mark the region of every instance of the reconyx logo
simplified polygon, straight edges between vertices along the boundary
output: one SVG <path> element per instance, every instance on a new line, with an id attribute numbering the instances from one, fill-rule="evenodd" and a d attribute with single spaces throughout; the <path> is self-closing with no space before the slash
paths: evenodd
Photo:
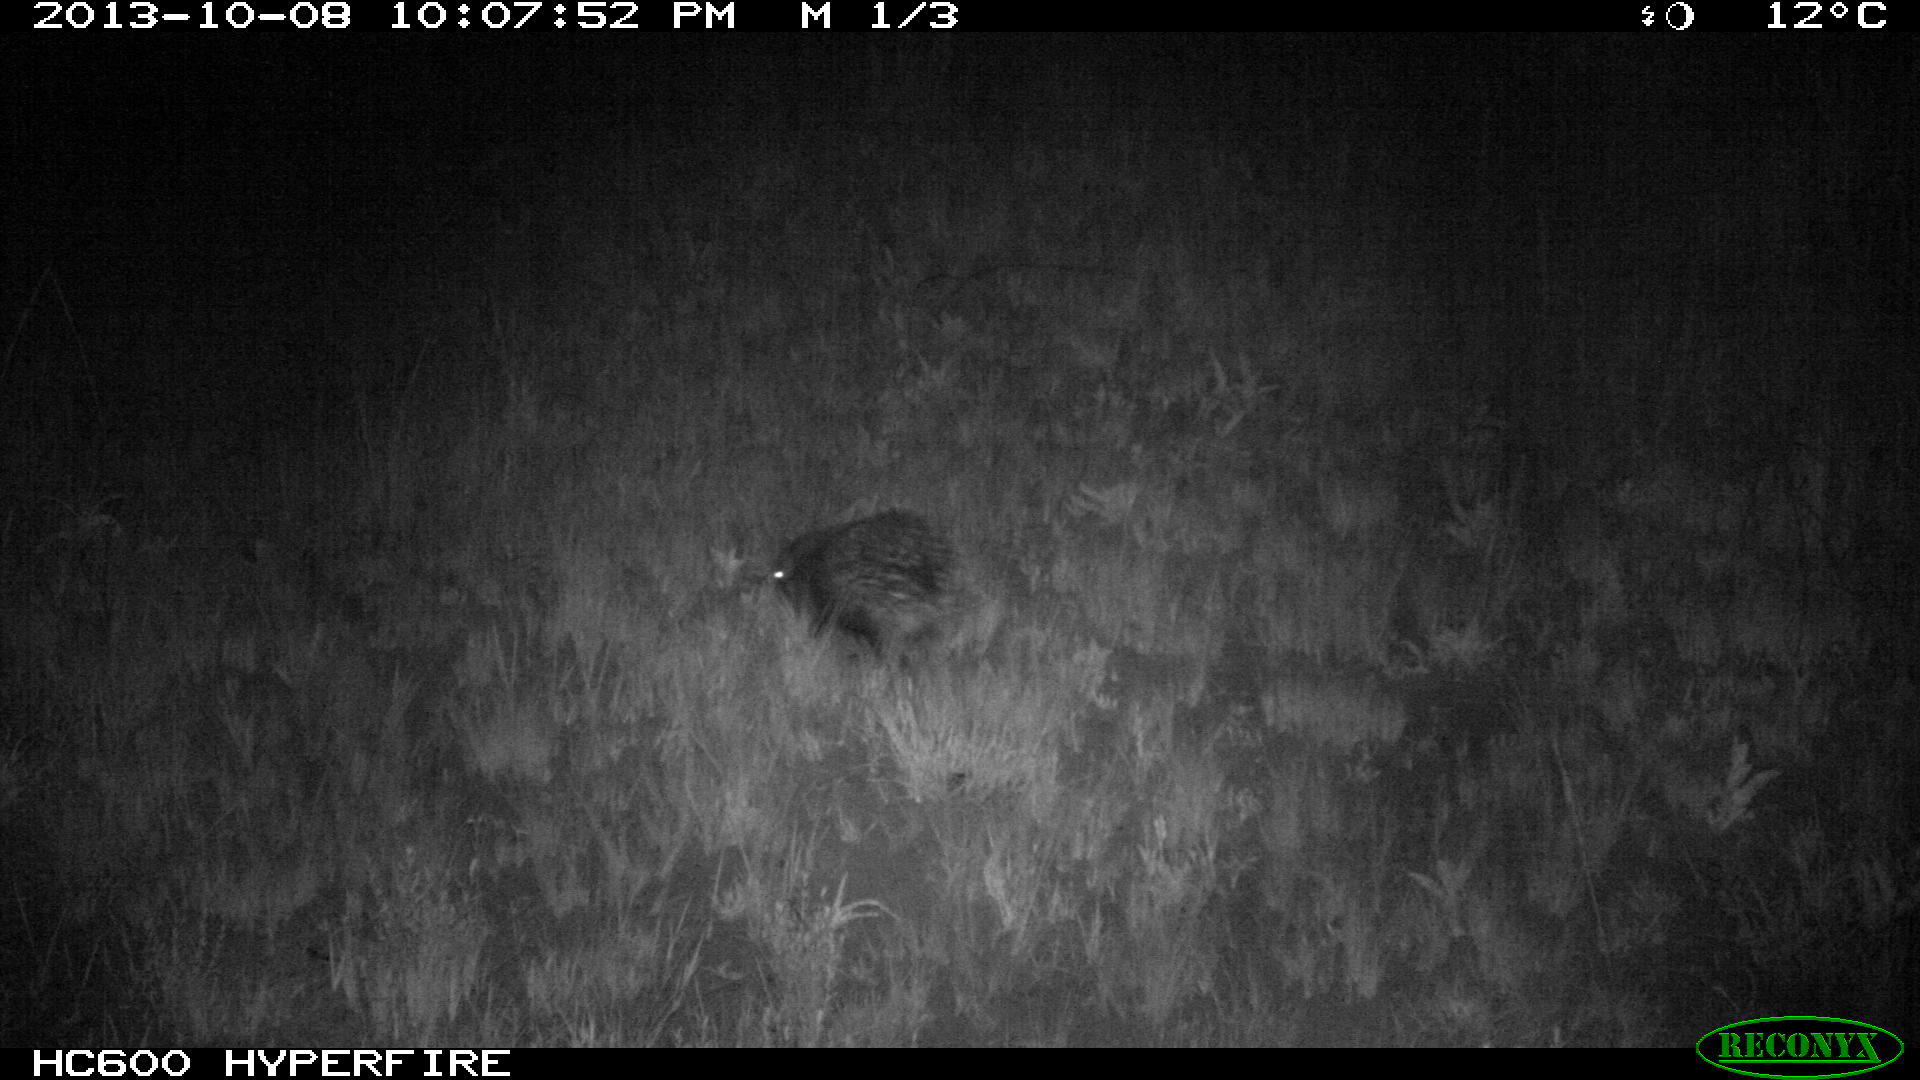
<path id="1" fill-rule="evenodd" d="M 1731 1072 L 1754 1077 L 1811 1080 L 1852 1076 L 1872 1071 L 1896 1061 L 1904 1051 L 1904 1045 L 1896 1036 L 1876 1026 L 1846 1019 L 1811 1016 L 1787 1016 L 1755 1019 L 1729 1024 L 1706 1033 L 1696 1044 L 1696 1052 L 1709 1063 Z"/>

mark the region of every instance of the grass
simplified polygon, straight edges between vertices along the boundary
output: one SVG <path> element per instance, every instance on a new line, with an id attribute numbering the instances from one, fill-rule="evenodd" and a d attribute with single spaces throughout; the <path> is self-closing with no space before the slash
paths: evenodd
<path id="1" fill-rule="evenodd" d="M 33 307 L 9 341 L 9 423 L 0 793 L 10 858 L 4 1042 L 43 1045 L 1676 1044 L 1729 1020 L 1791 1012 L 1908 1021 L 1920 852 L 1912 825 L 1911 589 L 1891 571 L 1913 518 L 1914 458 L 1827 394 L 1741 389 L 1800 378 L 1804 348 L 1836 351 L 1795 267 L 1735 238 L 1689 249 L 1688 291 L 1653 311 L 1602 240 L 1529 235 L 1530 306 L 1498 325 L 1500 240 L 1399 235 L 1339 167 L 1354 147 L 1322 136 L 1270 170 L 1225 140 L 1156 128 L 1106 141 L 924 139 L 879 154 L 868 135 L 784 137 L 709 172 L 691 149 L 573 163 L 615 170 L 460 256 L 424 251 L 368 278 L 352 264 L 313 266 L 307 303 L 274 304 L 274 282 L 209 281 L 196 296 L 254 317 L 170 326 L 161 310 Z M 784 539 L 816 524 L 897 504 L 954 523 L 965 599 L 938 655 L 899 669 L 811 636 L 761 581 Z M 1773 273 L 1763 329 L 1716 305 L 1712 280 Z M 59 414 L 65 370 L 98 385 L 79 415 Z M 108 292 L 114 270 L 75 266 L 65 293 Z M 382 325 L 368 296 L 399 298 L 406 317 Z M 248 382 L 210 378 L 247 355 Z"/>

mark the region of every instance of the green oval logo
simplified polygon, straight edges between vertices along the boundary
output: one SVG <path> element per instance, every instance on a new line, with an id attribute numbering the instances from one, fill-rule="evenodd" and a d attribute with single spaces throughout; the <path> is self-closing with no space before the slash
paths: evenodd
<path id="1" fill-rule="evenodd" d="M 1703 1035 L 1696 1043 L 1696 1052 L 1708 1063 L 1728 1071 L 1752 1077 L 1815 1080 L 1859 1075 L 1891 1064 L 1904 1053 L 1904 1043 L 1891 1033 L 1874 1025 L 1847 1019 L 1813 1016 L 1782 1016 L 1747 1020 L 1725 1025 Z"/>

